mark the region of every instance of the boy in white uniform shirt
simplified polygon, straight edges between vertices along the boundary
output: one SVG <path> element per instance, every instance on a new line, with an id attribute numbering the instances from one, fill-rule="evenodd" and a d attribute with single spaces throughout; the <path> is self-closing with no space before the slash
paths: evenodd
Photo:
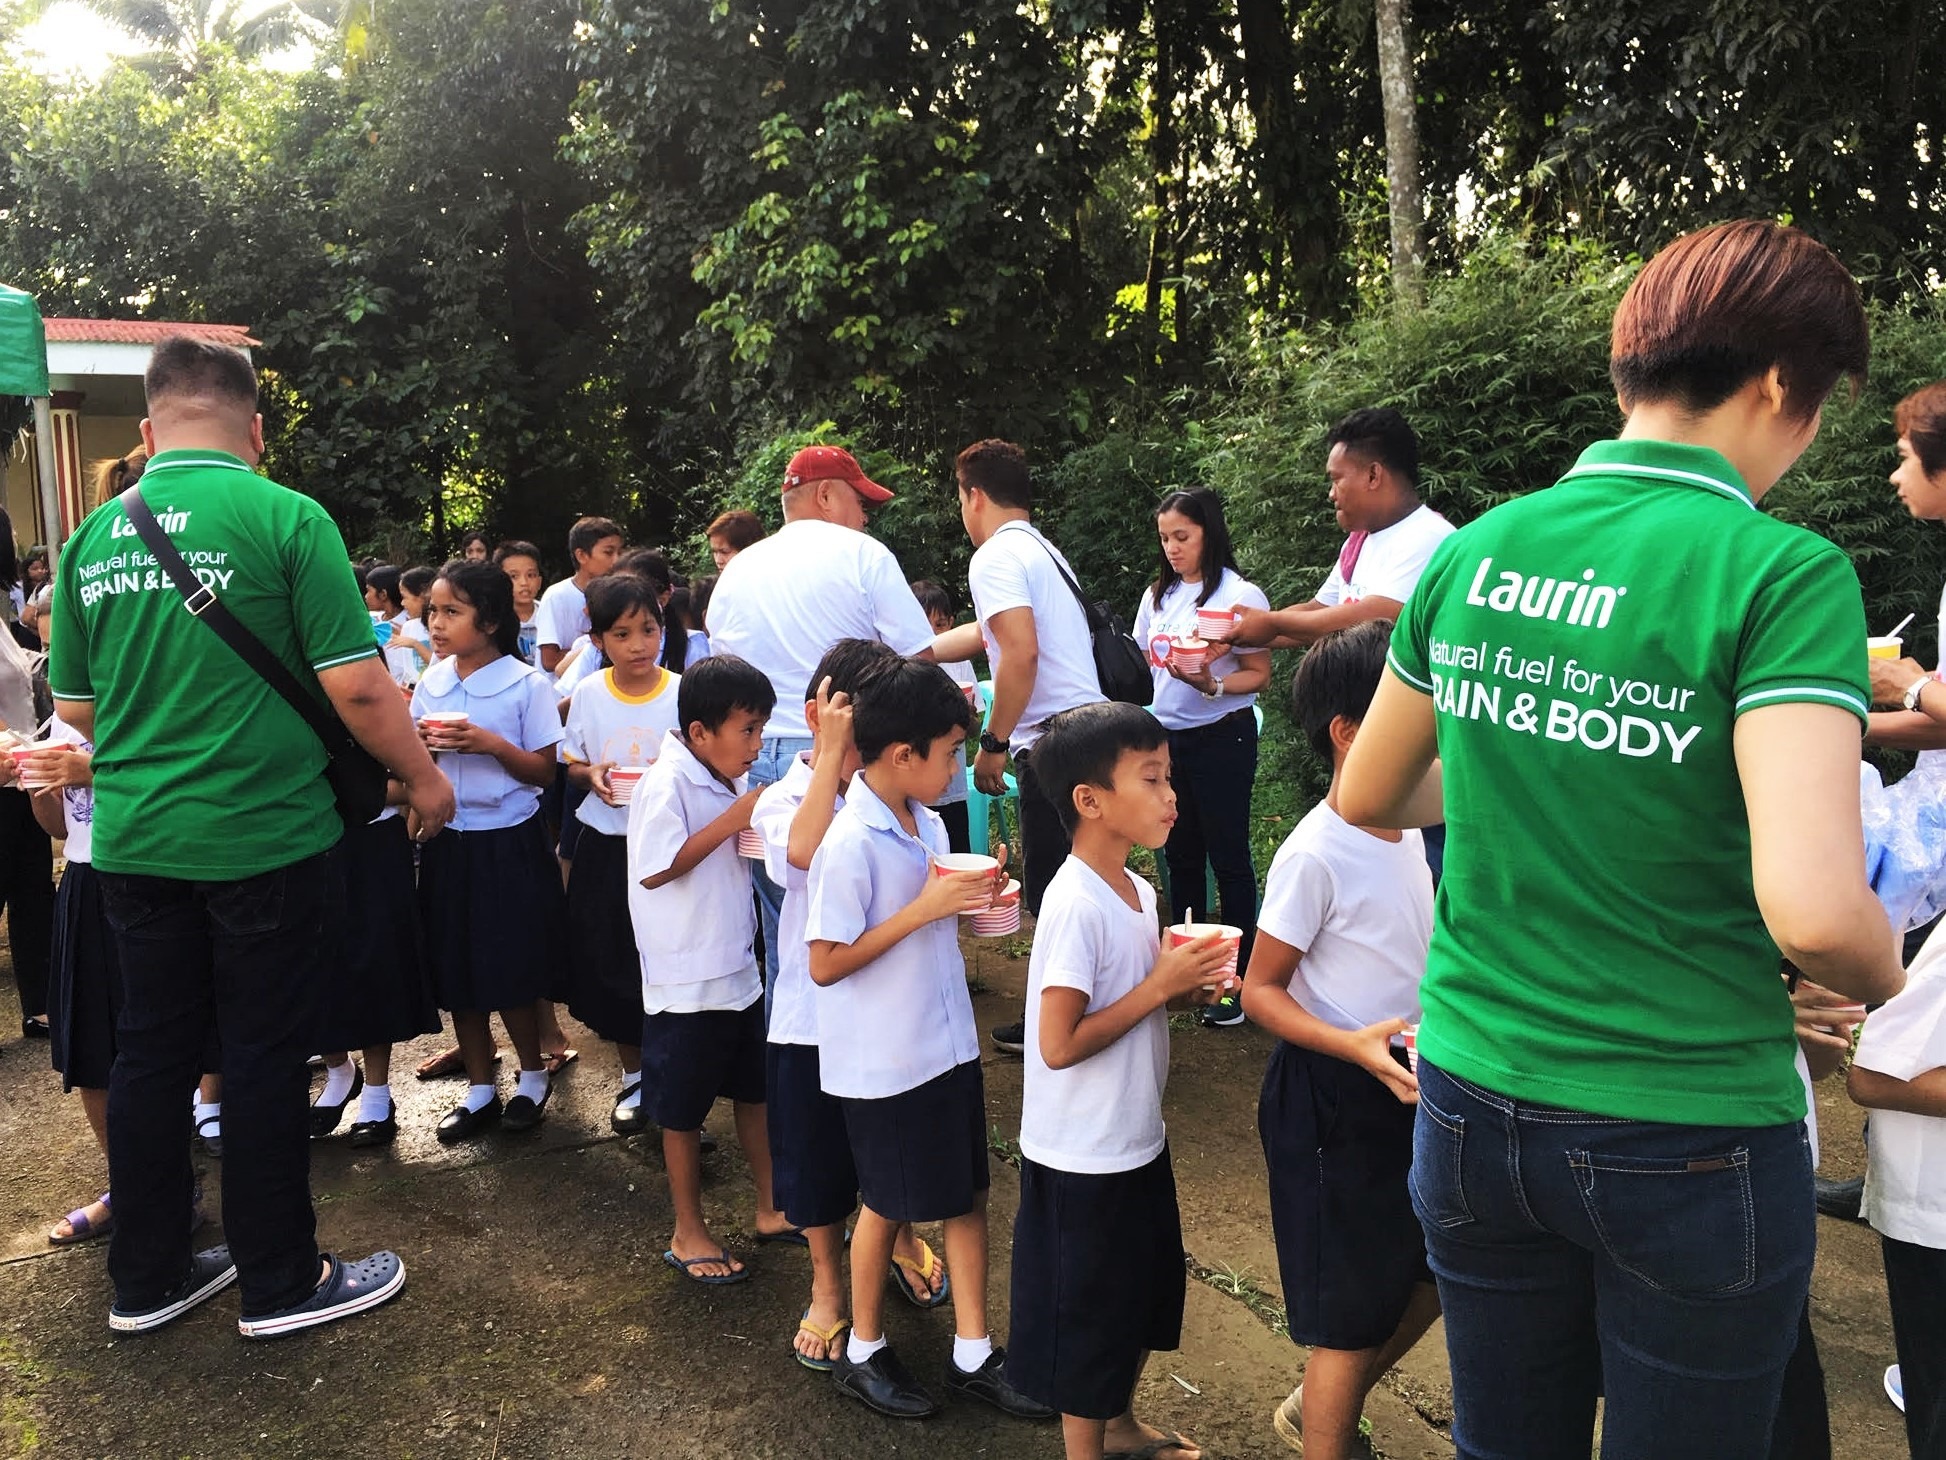
<path id="1" fill-rule="evenodd" d="M 1131 1395 L 1149 1351 L 1178 1347 L 1186 1291 L 1180 1220 L 1161 1107 L 1170 1054 L 1166 1009 L 1209 1002 L 1227 952 L 1216 936 L 1164 953 L 1159 948 L 1154 890 L 1125 868 L 1133 846 L 1162 847 L 1175 817 L 1167 732 L 1145 709 L 1105 702 L 1058 714 L 1035 749 L 1044 783 L 1072 837 L 1072 851 L 1049 885 L 1036 929 L 1027 992 L 1021 1179 L 1011 1278 L 1012 1347 L 1006 1373 L 1016 1390 L 1061 1412 L 1067 1460 L 1195 1448 L 1134 1419 Z"/>
<path id="2" fill-rule="evenodd" d="M 568 541 L 574 572 L 572 577 L 555 583 L 544 592 L 536 608 L 534 620 L 541 668 L 553 676 L 571 645 L 590 630 L 585 595 L 589 583 L 613 569 L 623 547 L 623 535 L 618 525 L 606 518 L 584 517 L 572 524 Z"/>
<path id="3" fill-rule="evenodd" d="M 1021 1417 L 1049 1417 L 1050 1412 L 1014 1393 L 1002 1374 L 1004 1350 L 993 1345 L 987 1329 L 987 1128 L 978 1045 L 954 916 L 988 906 L 996 892 L 995 873 L 935 873 L 932 859 L 948 851 L 943 824 L 929 807 L 957 768 L 971 713 L 963 694 L 937 666 L 906 660 L 864 683 L 854 714 L 854 744 L 863 763 L 811 862 L 806 936 L 816 997 L 821 1086 L 840 1101 L 862 1201 L 851 1244 L 853 1331 L 833 1374 L 842 1389 L 883 1414 L 922 1419 L 939 1407 L 885 1344 L 883 1279 L 901 1222 L 943 1221 L 957 1331 L 949 1384 Z"/>
<path id="4" fill-rule="evenodd" d="M 1269 1172 L 1273 1230 L 1293 1341 L 1311 1348 L 1304 1379 L 1274 1415 L 1278 1433 L 1312 1460 L 1338 1460 L 1354 1452 L 1364 1401 L 1372 1386 L 1427 1330 L 1440 1309 L 1408 1189 L 1417 1083 L 1407 1066 L 1402 1033 L 1416 1022 L 1432 924 L 1433 888 L 1419 832 L 1374 830 L 1345 822 L 1336 811 L 1339 772 L 1380 680 L 1392 624 L 1375 620 L 1325 637 L 1301 660 L 1293 687 L 1293 711 L 1316 752 L 1333 760 L 1332 788 L 1281 845 L 1271 865 L 1243 996 L 1245 1013 L 1280 1039 L 1268 1062 L 1259 1107 L 1259 1127 Z"/>
<path id="5" fill-rule="evenodd" d="M 1847 1082 L 1852 1099 L 1874 1111 L 1867 1127 L 1868 1160 L 1862 1213 L 1880 1235 L 1910 1454 L 1917 1460 L 1931 1460 L 1946 1453 L 1946 931 L 1935 929 L 1911 964 L 1905 989 L 1866 1017 Z"/>
<path id="6" fill-rule="evenodd" d="M 733 842 L 749 824 L 757 795 L 742 779 L 757 752 L 775 696 L 767 679 L 743 660 L 724 656 L 703 661 L 677 685 L 680 731 L 671 731 L 630 802 L 627 829 L 629 904 L 643 980 L 642 1107 L 662 1138 L 676 1224 L 664 1261 L 699 1283 L 721 1285 L 744 1281 L 749 1271 L 711 1236 L 702 1210 L 700 1137 L 703 1121 L 717 1097 L 735 1101 L 735 1127 L 755 1184 L 758 1236 L 779 1236 L 789 1227 L 773 1203 L 765 1114 L 763 984 L 754 950 L 755 920 L 749 871 Z"/>

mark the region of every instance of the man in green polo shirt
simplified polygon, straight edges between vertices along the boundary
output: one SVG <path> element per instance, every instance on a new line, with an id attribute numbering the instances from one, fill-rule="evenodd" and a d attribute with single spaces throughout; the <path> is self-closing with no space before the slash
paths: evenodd
<path id="1" fill-rule="evenodd" d="M 404 1269 L 390 1252 L 350 1264 L 318 1254 L 308 1180 L 308 1056 L 332 940 L 327 936 L 341 826 L 324 773 L 325 750 L 303 719 L 196 616 L 115 502 L 86 518 L 60 557 L 50 681 L 61 717 L 95 742 L 95 864 L 125 981 L 107 1115 L 115 1221 L 108 1262 L 117 1293 L 109 1324 L 123 1333 L 155 1329 L 238 1280 L 245 1337 L 273 1336 L 366 1309 L 400 1290 Z M 254 474 L 263 443 L 254 372 L 241 352 L 177 336 L 157 346 L 146 375 L 144 500 L 202 583 L 304 683 L 315 684 L 358 740 L 402 780 L 418 834 L 434 835 L 453 814 L 453 792 L 422 746 L 381 659 L 337 529 L 317 503 Z M 185 1220 L 192 1183 L 184 1110 L 211 1034 L 220 1034 L 226 1103 L 223 1203 L 228 1247 L 193 1253 Z"/>

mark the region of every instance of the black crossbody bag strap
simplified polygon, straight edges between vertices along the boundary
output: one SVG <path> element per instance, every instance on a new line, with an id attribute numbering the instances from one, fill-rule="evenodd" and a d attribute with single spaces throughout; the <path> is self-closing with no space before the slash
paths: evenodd
<path id="1" fill-rule="evenodd" d="M 284 663 L 228 610 L 207 586 L 201 582 L 165 532 L 144 499 L 138 481 L 117 498 L 137 534 L 176 585 L 190 614 L 206 625 L 301 716 L 331 754 L 335 755 L 354 742 L 349 732 L 299 680 Z"/>
<path id="2" fill-rule="evenodd" d="M 1099 627 L 1095 610 L 1076 580 L 1063 565 L 1060 558 L 1048 543 L 1037 534 L 1028 529 L 1023 529 L 1047 554 L 1051 563 L 1083 609 L 1085 621 L 1092 633 Z"/>

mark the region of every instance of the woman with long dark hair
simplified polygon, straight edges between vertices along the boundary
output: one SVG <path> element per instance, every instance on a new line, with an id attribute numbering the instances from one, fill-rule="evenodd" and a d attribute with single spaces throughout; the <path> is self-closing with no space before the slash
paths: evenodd
<path id="1" fill-rule="evenodd" d="M 1171 778 L 1177 797 L 1177 818 L 1165 850 L 1174 919 L 1181 920 L 1193 908 L 1204 921 L 1220 921 L 1243 929 L 1238 968 L 1247 967 L 1256 922 L 1256 881 L 1250 846 L 1250 806 L 1257 761 L 1256 694 L 1269 677 L 1270 652 L 1215 644 L 1196 652 L 1198 612 L 1268 607 L 1266 595 L 1238 573 L 1220 498 L 1207 488 L 1171 492 L 1155 509 L 1159 545 L 1157 579 L 1143 594 L 1135 614 L 1135 640 L 1147 647 L 1154 678 L 1153 713 L 1170 733 Z M 1204 1021 L 1216 1027 L 1243 1023 L 1241 1004 L 1233 994 L 1204 1010 Z M 1214 874 L 1217 907 L 1209 906 L 1207 871 Z"/>

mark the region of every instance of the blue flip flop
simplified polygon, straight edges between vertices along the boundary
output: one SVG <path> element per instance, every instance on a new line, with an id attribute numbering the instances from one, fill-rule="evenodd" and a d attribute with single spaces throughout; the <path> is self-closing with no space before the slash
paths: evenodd
<path id="1" fill-rule="evenodd" d="M 795 1228 L 788 1228 L 781 1231 L 769 1233 L 759 1231 L 755 1235 L 755 1242 L 760 1245 L 768 1244 L 792 1246 L 808 1249 L 808 1240 L 802 1230 Z"/>
<path id="2" fill-rule="evenodd" d="M 701 1275 L 692 1270 L 697 1265 L 716 1263 L 727 1264 L 730 1260 L 725 1252 L 688 1259 L 681 1259 L 671 1250 L 665 1250 L 664 1261 L 693 1282 L 705 1285 L 730 1285 L 746 1281 L 750 1275 L 748 1266 L 723 1274 Z"/>

